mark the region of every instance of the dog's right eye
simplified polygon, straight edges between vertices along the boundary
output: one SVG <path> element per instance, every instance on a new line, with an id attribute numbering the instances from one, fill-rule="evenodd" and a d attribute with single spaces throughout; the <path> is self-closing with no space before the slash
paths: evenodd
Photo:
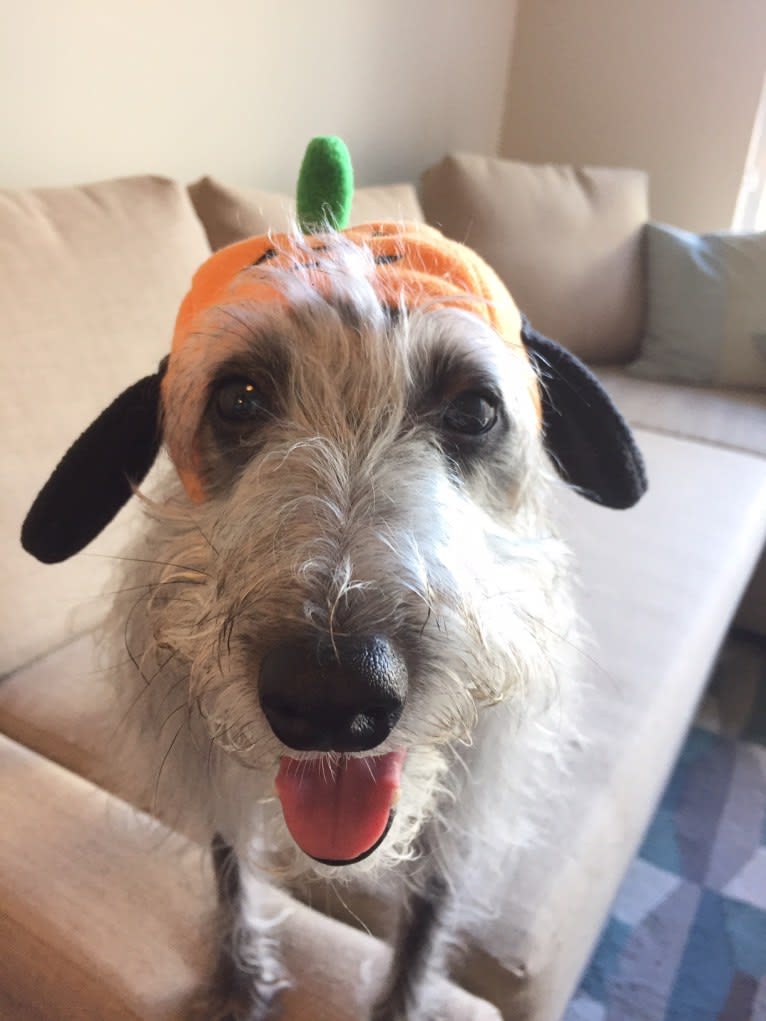
<path id="1" fill-rule="evenodd" d="M 250 380 L 243 378 L 226 380 L 218 386 L 213 395 L 213 406 L 220 419 L 227 423 L 236 424 L 243 424 L 251 422 L 263 416 L 266 409 L 266 404 L 263 395 Z"/>

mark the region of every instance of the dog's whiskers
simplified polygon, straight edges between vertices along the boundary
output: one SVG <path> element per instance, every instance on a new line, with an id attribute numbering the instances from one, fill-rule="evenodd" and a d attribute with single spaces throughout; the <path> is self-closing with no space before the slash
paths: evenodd
<path id="1" fill-rule="evenodd" d="M 189 565 L 168 561 L 159 560 L 151 558 L 140 558 L 132 556 L 113 554 L 105 554 L 89 553 L 88 556 L 110 559 L 130 563 L 138 563 L 156 567 L 157 566 L 165 566 L 179 569 L 183 571 L 202 575 L 208 578 L 211 577 L 209 573 L 201 569 Z"/>
<path id="2" fill-rule="evenodd" d="M 164 754 L 160 764 L 155 783 L 152 798 L 152 809 L 156 814 L 159 801 L 159 790 L 163 772 L 171 754 L 182 731 L 186 725 L 186 721 L 182 720 Z M 171 713 L 163 722 L 160 728 L 160 733 L 171 717 L 178 712 L 184 710 L 188 712 L 188 704 L 184 702 Z"/>

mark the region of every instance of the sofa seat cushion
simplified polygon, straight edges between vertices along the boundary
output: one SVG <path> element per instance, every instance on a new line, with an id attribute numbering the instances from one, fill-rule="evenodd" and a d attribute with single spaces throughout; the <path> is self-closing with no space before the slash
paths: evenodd
<path id="1" fill-rule="evenodd" d="M 75 775 L 6 738 L 0 737 L 0 940 L 0 1016 L 17 1021 L 58 1021 L 63 1018 L 117 1021 L 185 1021 L 190 1000 L 198 993 L 212 968 L 215 895 L 208 854 Z M 365 1015 L 389 959 L 388 950 L 373 938 L 310 910 L 265 885 L 261 887 L 263 914 L 268 917 L 283 916 L 283 946 L 287 969 L 297 979 L 285 997 L 283 1021 L 357 1021 Z M 435 993 L 436 1009 L 445 1021 L 501 1021 L 497 1010 L 444 980 Z"/>
<path id="2" fill-rule="evenodd" d="M 709 667 L 763 544 L 766 530 L 766 460 L 749 455 L 657 433 L 638 431 L 638 439 L 647 459 L 650 482 L 649 494 L 630 512 L 613 512 L 588 503 L 562 487 L 558 500 L 562 531 L 574 547 L 580 564 L 583 615 L 595 637 L 580 661 L 588 681 L 581 746 L 569 750 L 569 778 L 552 777 L 546 813 L 550 832 L 546 843 L 524 855 L 517 869 L 492 887 L 498 906 L 497 917 L 479 936 L 460 973 L 461 984 L 499 1006 L 506 1020 L 553 1021 L 571 995 L 619 884 L 659 796 L 705 682 Z M 104 692 L 86 665 L 91 653 L 85 643 L 53 656 L 0 683 L 0 729 L 51 756 L 97 776 L 99 753 L 93 721 L 102 711 Z M 489 876 L 497 865 L 497 848 L 483 865 Z M 502 790 L 498 792 L 498 812 L 513 812 L 513 805 L 502 806 Z M 355 913 L 365 918 L 364 905 L 352 903 Z"/>
<path id="3" fill-rule="evenodd" d="M 707 387 L 647 380 L 632 377 L 623 368 L 601 367 L 597 371 L 600 378 L 632 425 L 766 457 L 766 394 L 746 389 Z M 741 602 L 736 619 L 737 626 L 766 637 L 766 552 L 764 552 Z"/>
<path id="4" fill-rule="evenodd" d="M 0 369 L 5 398 L 0 408 L 0 473 L 5 487 L 0 507 L 0 552 L 4 569 L 0 594 L 0 675 L 61 643 L 90 624 L 98 607 L 92 599 L 105 584 L 111 562 L 95 553 L 117 553 L 121 542 L 119 527 L 81 556 L 61 565 L 43 567 L 20 549 L 20 525 L 34 497 L 69 445 L 124 388 L 154 370 L 169 348 L 176 311 L 194 270 L 210 254 L 206 238 L 183 187 L 172 181 L 154 177 L 135 177 L 79 187 L 0 192 L 0 305 L 3 321 Z"/>
<path id="5" fill-rule="evenodd" d="M 632 425 L 762 456 L 766 456 L 766 394 L 744 389 L 704 387 L 639 379 L 628 375 L 623 369 L 602 367 L 596 371 L 625 416 Z"/>
<path id="6" fill-rule="evenodd" d="M 215 250 L 251 236 L 263 234 L 269 231 L 282 232 L 289 230 L 295 219 L 295 200 L 291 196 L 257 189 L 230 186 L 210 177 L 205 177 L 189 186 L 188 191 L 197 213 L 205 228 L 211 247 Z M 409 184 L 356 188 L 353 196 L 350 217 L 351 225 L 383 220 L 394 220 L 422 222 L 424 218 L 414 187 Z"/>

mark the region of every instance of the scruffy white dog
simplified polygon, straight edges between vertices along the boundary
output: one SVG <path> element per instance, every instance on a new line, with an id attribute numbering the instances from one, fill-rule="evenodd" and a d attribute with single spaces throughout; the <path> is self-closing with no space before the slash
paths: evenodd
<path id="1" fill-rule="evenodd" d="M 558 724 L 568 725 L 574 677 L 560 666 L 572 630 L 566 551 L 551 529 L 546 506 L 555 472 L 590 498 L 618 508 L 635 502 L 645 485 L 641 459 L 622 420 L 590 373 L 571 356 L 530 329 L 493 273 L 472 252 L 421 226 L 377 225 L 357 230 L 253 239 L 217 254 L 202 268 L 180 313 L 172 354 L 158 372 L 125 392 L 71 449 L 37 500 L 25 524 L 24 545 L 45 561 L 60 560 L 84 546 L 113 515 L 151 464 L 162 436 L 176 471 L 162 499 L 147 503 L 149 517 L 112 617 L 133 661 L 119 672 L 118 686 L 132 703 L 131 769 L 144 775 L 157 812 L 176 820 L 182 812 L 202 817 L 212 841 L 223 923 L 218 968 L 202 1017 L 257 1021 L 275 1016 L 285 976 L 273 927 L 261 922 L 252 879 L 265 874 L 287 885 L 373 883 L 384 874 L 400 888 L 401 916 L 391 974 L 371 1013 L 375 1021 L 425 1018 L 424 979 L 440 963 L 445 936 L 477 913 L 469 879 L 471 855 L 484 840 L 518 845 L 531 790 L 517 778 L 530 756 L 555 753 Z M 501 787 L 519 813 L 500 822 L 493 807 Z"/>

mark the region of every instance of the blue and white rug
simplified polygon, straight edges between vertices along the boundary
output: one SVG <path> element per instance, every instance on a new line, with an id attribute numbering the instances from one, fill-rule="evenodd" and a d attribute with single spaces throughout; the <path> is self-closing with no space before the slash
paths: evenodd
<path id="1" fill-rule="evenodd" d="M 766 1021 L 766 645 L 735 637 L 725 646 L 707 695 L 641 849 L 623 883 L 591 963 L 565 1015 L 565 1021 Z"/>

